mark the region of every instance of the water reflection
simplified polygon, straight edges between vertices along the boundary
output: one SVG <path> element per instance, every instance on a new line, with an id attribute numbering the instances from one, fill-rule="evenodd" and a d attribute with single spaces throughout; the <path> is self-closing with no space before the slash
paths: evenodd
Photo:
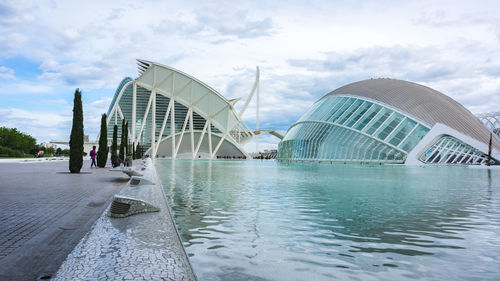
<path id="1" fill-rule="evenodd" d="M 451 167 L 420 167 L 293 164 L 253 161 L 157 161 L 166 192 L 183 240 L 200 280 L 221 280 L 236 273 L 274 280 L 319 280 L 333 278 L 419 278 L 423 276 L 448 279 L 452 276 L 466 276 L 474 271 L 463 272 L 465 267 L 471 268 L 473 261 L 482 278 L 499 275 L 499 270 L 490 271 L 493 265 L 500 269 L 499 223 L 498 170 Z M 483 265 L 473 260 L 486 257 L 493 259 L 493 264 Z M 239 270 L 228 270 L 228 265 L 232 265 Z M 483 273 L 486 266 L 491 273 Z"/>

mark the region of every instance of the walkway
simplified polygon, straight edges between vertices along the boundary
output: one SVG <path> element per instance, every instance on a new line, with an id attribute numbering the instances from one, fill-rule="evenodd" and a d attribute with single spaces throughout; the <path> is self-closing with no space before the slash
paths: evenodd
<path id="1" fill-rule="evenodd" d="M 37 163 L 0 163 L 0 280 L 34 280 L 38 278 L 52 276 L 56 272 L 67 256 L 90 229 L 93 223 L 98 219 L 109 204 L 112 197 L 124 184 L 128 180 L 127 176 L 114 173 L 110 174 L 107 169 L 89 169 L 89 161 L 85 162 L 81 174 L 68 174 L 68 161 L 61 162 Z"/>
<path id="2" fill-rule="evenodd" d="M 149 161 L 147 169 L 141 171 L 145 178 L 156 184 L 141 186 L 135 186 L 125 185 L 119 194 L 123 196 L 142 199 L 160 208 L 159 212 L 139 214 L 123 218 L 111 218 L 105 213 L 99 218 L 90 231 L 75 248 L 63 264 L 55 276 L 54 281 L 63 280 L 167 280 L 175 281 L 188 280 L 196 281 L 196 277 L 192 269 L 175 226 L 153 164 Z M 116 175 L 122 173 L 109 172 Z"/>

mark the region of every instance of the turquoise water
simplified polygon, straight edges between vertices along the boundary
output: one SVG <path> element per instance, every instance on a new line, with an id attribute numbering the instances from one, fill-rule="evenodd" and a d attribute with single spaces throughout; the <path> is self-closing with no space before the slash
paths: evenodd
<path id="1" fill-rule="evenodd" d="M 330 280 L 334 278 L 368 280 L 431 279 L 435 280 L 476 279 L 500 280 L 500 170 L 459 167 L 419 167 L 310 164 L 287 164 L 270 161 L 186 161 L 157 160 L 156 165 L 187 252 L 199 280 Z"/>

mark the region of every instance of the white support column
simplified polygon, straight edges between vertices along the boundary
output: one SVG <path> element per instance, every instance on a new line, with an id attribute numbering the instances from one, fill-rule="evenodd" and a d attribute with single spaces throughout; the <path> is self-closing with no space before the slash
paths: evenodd
<path id="1" fill-rule="evenodd" d="M 114 104 L 111 106 L 113 106 L 110 114 L 112 115 L 114 111 L 116 114 L 116 108 L 119 104 L 119 100 L 120 101 L 123 94 L 125 90 L 132 82 L 133 81 L 126 83 L 122 88 L 120 92 L 115 100 Z M 117 124 L 117 120 L 115 120 L 115 125 Z"/>
<path id="2" fill-rule="evenodd" d="M 172 104 L 171 111 L 172 109 L 171 116 L 171 133 L 172 145 L 171 147 L 172 159 L 176 159 L 176 142 L 175 133 L 176 135 L 175 128 L 175 80 L 176 76 L 174 71 L 173 73 L 172 81 L 171 96 Z"/>
<path id="3" fill-rule="evenodd" d="M 166 111 L 165 114 L 160 131 L 158 143 L 156 145 L 156 150 L 158 150 L 161 140 L 163 136 L 164 131 L 166 124 L 167 121 L 170 113 L 170 109 L 173 103 L 173 99 L 171 99 L 168 106 Z"/>
<path id="4" fill-rule="evenodd" d="M 185 134 L 185 129 L 187 125 L 189 117 L 190 117 L 190 111 L 192 110 L 190 107 L 186 115 L 181 132 L 180 137 L 175 149 L 175 155 L 177 155 L 183 138 L 184 132 Z"/>
<path id="5" fill-rule="evenodd" d="M 193 111 L 191 106 L 190 108 L 190 125 L 191 149 L 193 159 L 195 158 L 194 141 L 194 137 L 193 120 Z"/>
<path id="6" fill-rule="evenodd" d="M 146 123 L 147 119 L 149 113 L 153 98 L 153 92 L 151 92 L 149 100 L 147 105 L 146 110 L 144 114 L 140 130 L 136 140 L 137 143 L 140 138 L 141 138 L 144 127 Z"/>
<path id="7" fill-rule="evenodd" d="M 152 113 L 152 131 L 151 142 L 152 156 L 152 160 L 154 161 L 156 157 L 156 144 L 155 140 L 156 136 L 156 130 L 155 132 L 156 126 L 156 91 L 154 88 L 152 92 L 151 91 L 152 101 L 152 108 L 153 106 Z"/>
<path id="8" fill-rule="evenodd" d="M 122 120 L 123 118 L 124 120 L 124 116 L 122 112 L 120 107 L 118 105 L 116 108 Z"/>
<path id="9" fill-rule="evenodd" d="M 131 140 L 132 138 L 132 144 L 135 151 L 136 145 L 137 143 L 135 139 L 136 135 L 136 104 L 137 86 L 135 80 L 133 83 L 132 103 L 132 120 L 131 127 L 132 135 Z"/>
<path id="10" fill-rule="evenodd" d="M 205 124 L 201 134 L 196 148 L 195 151 L 193 158 L 195 158 L 201 145 L 202 141 L 204 137 L 204 135 L 207 129 L 207 127 L 209 123 L 208 119 L 207 122 Z"/>
<path id="11" fill-rule="evenodd" d="M 227 117 L 226 128 L 227 130 L 222 137 L 216 146 L 214 150 L 213 155 L 211 155 L 211 159 L 212 158 L 215 156 L 219 149 L 221 145 L 227 136 L 231 131 L 229 128 L 230 113 L 232 112 L 228 111 L 227 113 Z"/>
<path id="12" fill-rule="evenodd" d="M 176 157 L 176 147 L 175 128 L 175 107 L 174 96 L 172 96 L 171 101 L 172 101 L 171 114 L 171 131 L 172 147 L 171 145 L 172 153 L 172 159 L 175 159 Z"/>
<path id="13" fill-rule="evenodd" d="M 215 148 L 212 156 L 210 157 L 213 158 L 218 151 L 221 145 L 227 136 L 229 132 L 226 132 L 222 137 Z"/>
<path id="14" fill-rule="evenodd" d="M 208 126 L 208 135 L 209 149 L 209 153 L 211 159 L 213 157 L 212 152 L 212 141 L 211 126 L 210 119 L 207 120 Z"/>

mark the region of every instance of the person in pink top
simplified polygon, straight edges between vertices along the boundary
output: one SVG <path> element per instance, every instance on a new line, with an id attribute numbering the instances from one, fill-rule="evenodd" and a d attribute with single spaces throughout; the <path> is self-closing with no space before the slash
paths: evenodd
<path id="1" fill-rule="evenodd" d="M 92 160 L 91 167 L 91 169 L 94 165 L 97 169 L 96 160 L 97 154 L 96 150 L 96 146 L 93 146 L 93 148 L 90 152 L 90 156 Z"/>

